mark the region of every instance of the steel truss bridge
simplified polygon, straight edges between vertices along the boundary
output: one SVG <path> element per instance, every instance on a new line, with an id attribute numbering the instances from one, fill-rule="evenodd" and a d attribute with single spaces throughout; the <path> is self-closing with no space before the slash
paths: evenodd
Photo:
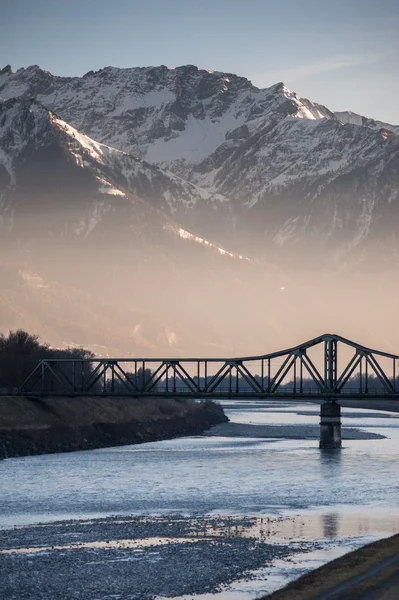
<path id="1" fill-rule="evenodd" d="M 326 334 L 294 347 L 261 356 L 222 359 L 214 358 L 106 358 L 42 360 L 19 389 L 19 394 L 40 396 L 49 395 L 77 396 L 88 395 L 124 396 L 139 397 L 164 396 L 206 398 L 318 398 L 322 399 L 357 398 L 361 399 L 384 398 L 399 399 L 399 356 L 367 348 L 337 335 Z"/>

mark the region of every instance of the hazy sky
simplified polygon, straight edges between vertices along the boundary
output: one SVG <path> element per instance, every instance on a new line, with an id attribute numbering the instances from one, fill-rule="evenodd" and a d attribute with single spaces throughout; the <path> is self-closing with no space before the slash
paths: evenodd
<path id="1" fill-rule="evenodd" d="M 123 67 L 165 64 L 169 67 L 191 63 L 203 68 L 232 72 L 248 77 L 258 86 L 265 87 L 281 81 L 300 94 L 325 104 L 333 110 L 350 110 L 399 125 L 399 0 L 114 0 L 0 0 L 0 54 L 2 66 L 9 63 L 14 69 L 34 63 L 58 75 L 78 75 L 110 65 Z"/>

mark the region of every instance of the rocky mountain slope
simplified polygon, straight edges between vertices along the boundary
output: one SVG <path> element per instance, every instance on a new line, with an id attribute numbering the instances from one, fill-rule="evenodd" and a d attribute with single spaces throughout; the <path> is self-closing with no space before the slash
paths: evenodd
<path id="1" fill-rule="evenodd" d="M 22 171 L 27 169 L 35 154 L 43 152 L 52 145 L 57 145 L 71 163 L 75 163 L 82 177 L 82 170 L 91 173 L 94 178 L 93 183 L 99 195 L 125 197 L 124 189 L 148 201 L 155 207 L 171 215 L 177 211 L 181 214 L 191 208 L 196 208 L 195 212 L 206 212 L 207 208 L 223 203 L 226 199 L 219 195 L 213 195 L 183 180 L 172 173 L 163 171 L 159 168 L 113 148 L 97 142 L 82 134 L 34 99 L 15 98 L 0 102 L 0 174 L 2 185 L 0 192 L 3 199 L 17 193 L 23 179 Z M 51 176 L 44 163 L 43 172 L 44 184 Z"/>
<path id="2" fill-rule="evenodd" d="M 306 256 L 313 255 L 315 247 L 339 264 L 344 256 L 356 264 L 385 228 L 391 224 L 399 201 L 399 147 L 398 128 L 348 113 L 336 113 L 321 105 L 300 97 L 280 83 L 266 89 L 258 89 L 246 79 L 229 73 L 211 72 L 188 65 L 172 69 L 157 67 L 122 69 L 110 67 L 75 78 L 57 77 L 34 66 L 13 73 L 8 67 L 0 73 L 0 97 L 35 98 L 79 131 L 102 143 L 170 172 L 185 180 L 174 195 L 157 188 L 154 195 L 165 203 L 178 220 L 245 252 L 277 257 L 294 249 Z M 207 199 L 214 206 L 213 217 L 204 214 L 201 219 L 189 207 L 203 205 L 197 198 Z M 394 247 L 397 243 L 395 227 L 389 233 Z M 136 188 L 132 191 L 145 196 L 145 190 Z M 188 187 L 188 181 L 197 187 Z"/>
<path id="3" fill-rule="evenodd" d="M 78 78 L 57 77 L 37 67 L 0 71 L 0 256 L 6 283 L 1 294 L 0 326 L 37 324 L 36 331 L 60 344 L 78 341 L 96 350 L 104 338 L 111 352 L 185 354 L 245 354 L 295 343 L 323 330 L 340 330 L 373 346 L 373 340 L 361 337 L 364 318 L 380 302 L 390 315 L 395 309 L 388 297 L 395 298 L 398 266 L 399 143 L 398 128 L 349 113 L 337 113 L 299 96 L 280 83 L 261 91 L 246 79 L 232 74 L 206 71 L 190 65 L 173 69 L 162 67 L 119 69 L 109 67 Z M 396 334 L 384 324 L 384 310 L 374 321 L 392 345 Z"/>
<path id="4" fill-rule="evenodd" d="M 336 110 L 335 115 L 342 123 L 346 124 L 350 124 L 368 127 L 376 130 L 385 129 L 399 135 L 399 126 L 380 121 L 365 117 L 351 111 L 336 112 Z"/>
<path id="5" fill-rule="evenodd" d="M 252 305 L 257 307 L 248 319 L 259 313 L 260 302 L 255 293 L 258 273 L 273 274 L 273 285 L 266 283 L 261 289 L 274 288 L 274 295 L 284 277 L 279 270 L 265 263 L 260 265 L 185 228 L 171 216 L 179 208 L 180 214 L 189 207 L 199 220 L 213 217 L 215 206 L 224 204 L 174 175 L 85 137 L 35 100 L 11 99 L 0 104 L 0 139 L 3 187 L 1 196 L 0 251 L 2 289 L 0 293 L 0 328 L 17 327 L 31 328 L 59 345 L 66 343 L 84 343 L 97 352 L 102 349 L 117 354 L 188 353 L 193 346 L 205 353 L 226 351 L 236 334 L 244 341 L 252 328 L 244 318 L 234 332 L 230 332 L 231 313 L 242 305 L 249 290 L 253 293 Z M 226 292 L 234 281 L 229 297 L 230 308 L 226 310 Z M 206 340 L 201 333 L 207 328 Z M 140 191 L 140 197 L 131 191 Z"/>

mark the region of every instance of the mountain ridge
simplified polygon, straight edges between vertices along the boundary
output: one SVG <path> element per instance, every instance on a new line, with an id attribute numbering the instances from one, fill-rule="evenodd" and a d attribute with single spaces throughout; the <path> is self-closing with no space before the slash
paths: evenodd
<path id="1" fill-rule="evenodd" d="M 206 71 L 190 64 L 172 69 L 165 67 L 106 68 L 86 73 L 83 77 L 58 77 L 35 66 L 13 72 L 9 68 L 0 73 L 0 96 L 34 97 L 81 133 L 178 177 L 184 188 L 177 203 L 158 188 L 154 194 L 182 224 L 191 228 L 199 235 L 213 236 L 225 245 L 233 244 L 240 253 L 258 252 L 262 244 L 277 255 L 281 246 L 299 247 L 303 238 L 323 246 L 326 236 L 333 239 L 327 251 L 332 252 L 336 240 L 341 240 L 334 254 L 338 257 L 368 237 L 375 207 L 398 201 L 399 185 L 390 163 L 397 161 L 399 139 L 392 125 L 390 130 L 382 129 L 372 120 L 361 120 L 361 125 L 341 113 L 337 114 L 322 105 L 300 97 L 281 82 L 263 90 L 255 87 L 248 79 L 229 73 Z M 249 235 L 253 237 L 253 226 L 259 241 L 255 249 L 244 247 Z M 200 218 L 190 207 L 204 205 L 204 197 L 210 206 Z M 340 201 L 349 187 L 354 207 Z M 381 181 L 381 194 L 377 193 L 368 171 Z M 134 193 L 146 196 L 137 186 Z"/>
<path id="2" fill-rule="evenodd" d="M 360 338 L 366 313 L 379 304 L 385 307 L 374 323 L 390 341 L 397 328 L 388 329 L 383 315 L 393 313 L 399 259 L 398 219 L 399 191 L 399 136 L 375 122 L 343 123 L 334 112 L 321 105 L 299 97 L 281 82 L 263 91 L 236 75 L 205 71 L 191 65 L 171 70 L 166 67 L 125 69 L 107 68 L 80 78 L 57 78 L 35 66 L 12 73 L 11 69 L 0 71 L 0 96 L 10 96 L 0 102 L 0 251 L 24 266 L 22 272 L 37 273 L 29 285 L 11 277 L 4 306 L 15 323 L 14 305 L 26 321 L 30 311 L 44 332 L 47 322 L 58 323 L 52 330 L 67 331 L 66 324 L 56 316 L 58 311 L 76 315 L 76 327 L 70 317 L 71 336 L 92 347 L 88 329 L 81 321 L 89 302 L 104 325 L 103 335 L 114 348 L 125 330 L 124 352 L 193 353 L 254 354 L 255 347 L 264 353 L 264 339 L 275 348 L 289 339 L 293 344 L 322 330 L 337 329 L 348 337 Z M 32 285 L 41 279 L 53 292 Z M 112 333 L 112 319 L 105 316 L 112 309 L 116 325 Z M 41 305 L 49 303 L 48 315 L 43 315 Z"/>

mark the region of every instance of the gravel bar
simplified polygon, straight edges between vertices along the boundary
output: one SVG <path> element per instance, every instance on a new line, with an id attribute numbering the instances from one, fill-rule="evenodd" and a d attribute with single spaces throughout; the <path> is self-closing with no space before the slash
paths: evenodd
<path id="1" fill-rule="evenodd" d="M 243 578 L 252 579 L 251 571 L 271 564 L 272 560 L 289 557 L 298 552 L 315 550 L 315 542 L 298 542 L 291 544 L 274 543 L 260 538 L 242 535 L 243 529 L 250 529 L 256 520 L 250 518 L 228 517 L 208 517 L 188 518 L 180 516 L 157 517 L 119 517 L 96 520 L 70 521 L 16 528 L 0 532 L 0 576 L 2 597 L 12 600 L 69 600 L 77 598 L 89 600 L 151 600 L 157 596 L 171 597 L 220 591 L 222 585 Z"/>
<path id="2" fill-rule="evenodd" d="M 206 436 L 231 437 L 265 438 L 284 439 L 305 439 L 318 440 L 320 436 L 320 427 L 316 425 L 258 425 L 229 422 L 216 425 L 202 434 Z M 360 430 L 356 428 L 342 427 L 342 440 L 360 440 L 383 439 L 386 437 L 379 434 Z"/>

